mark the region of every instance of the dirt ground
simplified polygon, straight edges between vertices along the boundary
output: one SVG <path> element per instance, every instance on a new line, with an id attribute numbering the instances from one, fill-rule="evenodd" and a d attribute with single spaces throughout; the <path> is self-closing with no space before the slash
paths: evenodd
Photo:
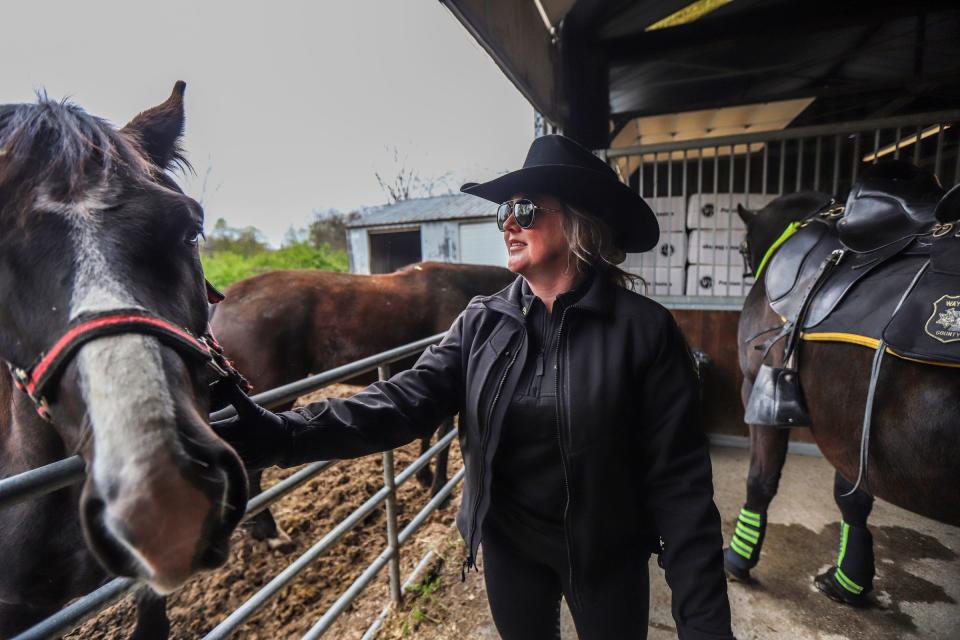
<path id="1" fill-rule="evenodd" d="M 292 541 L 283 550 L 272 550 L 263 542 L 255 541 L 242 526 L 233 534 L 229 561 L 220 569 L 197 576 L 168 599 L 172 639 L 196 639 L 205 634 L 383 486 L 382 458 L 376 455 L 353 461 L 338 463 L 271 507 L 274 517 Z M 346 535 L 319 560 L 305 570 L 238 631 L 233 637 L 255 640 L 300 637 L 383 550 L 386 543 L 385 511 L 382 506 Z M 448 545 L 460 494 L 459 488 L 445 506 L 436 511 L 403 549 L 401 569 L 405 577 L 431 547 L 452 567 L 461 561 L 460 548 Z M 327 633 L 330 638 L 359 639 L 389 599 L 386 568 Z M 129 637 L 135 625 L 135 608 L 130 595 L 67 636 L 72 639 L 115 640 Z M 402 529 L 427 502 L 430 494 L 414 478 L 398 489 L 398 515 Z M 419 455 L 419 442 L 395 451 L 396 472 L 400 471 Z M 347 396 L 360 388 L 334 384 L 318 395 Z M 271 469 L 264 474 L 264 488 L 296 471 Z M 450 477 L 463 465 L 455 439 L 448 464 Z"/>
<path id="2" fill-rule="evenodd" d="M 791 455 L 785 468 L 780 493 L 770 509 L 770 526 L 755 584 L 729 583 L 735 635 L 742 640 L 778 639 L 805 640 L 895 640 L 909 638 L 960 639 L 960 528 L 938 524 L 878 500 L 870 520 L 876 543 L 878 573 L 872 607 L 856 610 L 830 602 L 812 587 L 811 579 L 833 561 L 837 550 L 839 514 L 832 500 L 833 471 L 823 458 Z M 200 638 L 383 485 L 380 455 L 355 461 L 339 463 L 273 507 L 274 516 L 293 540 L 288 550 L 271 550 L 241 529 L 234 534 L 230 561 L 221 569 L 197 577 L 170 598 L 171 639 Z M 460 569 L 464 549 L 453 523 L 460 496 L 459 489 L 446 506 L 434 514 L 403 549 L 401 563 L 404 579 L 429 549 L 438 556 L 408 591 L 402 609 L 392 612 L 376 638 L 426 640 L 497 639 L 486 601 L 482 574 L 471 572 L 462 583 Z M 299 638 L 385 547 L 385 517 L 381 507 L 285 589 L 233 636 L 240 639 Z M 749 453 L 744 449 L 713 448 L 716 501 L 723 519 L 724 539 L 728 541 L 742 498 Z M 328 632 L 326 637 L 359 640 L 389 599 L 385 569 Z M 133 629 L 134 609 L 129 596 L 67 637 L 101 640 L 127 638 Z M 650 640 L 677 638 L 670 610 L 670 593 L 661 571 L 651 560 Z M 401 527 L 428 501 L 427 492 L 413 479 L 398 491 Z M 419 444 L 399 449 L 395 456 L 399 471 L 417 456 Z M 576 638 L 569 612 L 564 609 L 563 639 Z M 462 466 L 456 442 L 451 449 L 450 475 Z M 265 475 L 265 486 L 290 473 L 273 470 Z M 341 385 L 326 391 L 340 396 L 355 389 Z"/>
<path id="3" fill-rule="evenodd" d="M 960 528 L 937 523 L 878 500 L 870 517 L 877 561 L 877 579 L 869 608 L 854 609 L 829 601 L 812 586 L 812 579 L 835 560 L 839 539 L 839 513 L 832 499 L 833 470 L 823 458 L 790 454 L 778 495 L 769 512 L 770 526 L 753 584 L 728 583 L 735 636 L 741 640 L 899 640 L 903 639 L 956 640 L 960 637 Z M 471 573 L 465 584 L 460 582 L 459 567 L 442 565 L 428 588 L 412 595 L 402 611 L 392 616 L 379 638 L 447 639 L 498 639 L 485 601 L 482 575 Z M 716 500 L 723 522 L 724 541 L 728 541 L 745 494 L 744 480 L 750 455 L 746 449 L 712 448 Z M 652 559 L 650 565 L 651 587 L 649 640 L 675 640 L 677 633 L 670 606 L 670 592 L 661 570 Z M 561 629 L 564 640 L 577 638 L 571 617 L 564 606 Z M 457 539 L 453 533 L 447 544 L 454 545 Z"/>

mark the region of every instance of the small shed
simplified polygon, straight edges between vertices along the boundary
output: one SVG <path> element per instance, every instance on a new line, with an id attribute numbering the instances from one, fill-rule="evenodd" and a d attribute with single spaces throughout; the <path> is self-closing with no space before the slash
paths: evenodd
<path id="1" fill-rule="evenodd" d="M 363 210 L 360 216 L 347 225 L 347 241 L 350 272 L 365 274 L 391 272 L 406 265 L 423 260 L 505 266 L 507 255 L 501 234 L 495 224 L 495 206 L 468 194 L 448 194 L 439 196 L 411 199 Z"/>

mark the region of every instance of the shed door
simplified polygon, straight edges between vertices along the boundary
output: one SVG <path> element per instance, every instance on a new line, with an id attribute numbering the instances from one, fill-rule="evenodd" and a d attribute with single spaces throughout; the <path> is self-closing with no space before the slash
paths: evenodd
<path id="1" fill-rule="evenodd" d="M 503 234 L 498 229 L 495 222 L 460 223 L 460 254 L 462 263 L 470 264 L 493 265 L 502 267 L 506 266 L 508 254 L 503 239 Z"/>
<path id="2" fill-rule="evenodd" d="M 420 229 L 410 231 L 375 233 L 370 233 L 370 257 L 371 273 L 389 273 L 408 265 L 421 261 L 421 244 Z"/>

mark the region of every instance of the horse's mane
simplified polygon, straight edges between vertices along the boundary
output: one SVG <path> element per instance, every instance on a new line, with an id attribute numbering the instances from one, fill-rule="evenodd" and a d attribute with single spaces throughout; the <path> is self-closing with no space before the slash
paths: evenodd
<path id="1" fill-rule="evenodd" d="M 91 187 L 100 185 L 113 173 L 122 172 L 136 179 L 152 179 L 158 171 L 143 152 L 138 143 L 103 120 L 87 113 L 71 102 L 50 100 L 43 94 L 38 94 L 37 103 L 0 105 L 0 192 L 15 203 L 29 198 L 32 205 L 34 191 L 42 185 L 54 201 L 70 202 Z"/>

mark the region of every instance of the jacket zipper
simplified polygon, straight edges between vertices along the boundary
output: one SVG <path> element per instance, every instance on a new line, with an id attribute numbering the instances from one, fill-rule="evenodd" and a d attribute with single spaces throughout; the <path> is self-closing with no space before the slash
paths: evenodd
<path id="1" fill-rule="evenodd" d="M 519 352 L 517 347 L 514 351 L 511 359 L 500 378 L 496 393 L 491 403 L 486 420 L 485 429 L 481 445 L 481 464 L 477 496 L 474 504 L 472 524 L 469 544 L 468 555 L 461 573 L 461 579 L 465 581 L 465 574 L 471 567 L 476 570 L 475 558 L 473 554 L 477 523 L 477 516 L 484 489 L 484 473 L 486 466 L 486 450 L 490 434 L 490 425 L 494 409 L 499 398 L 506 378 L 516 359 Z"/>
<path id="2" fill-rule="evenodd" d="M 571 500 L 565 450 L 563 445 L 561 411 L 560 380 L 560 348 L 564 323 L 567 311 L 573 307 L 568 307 L 563 310 L 557 333 L 556 346 L 556 359 L 555 363 L 556 371 L 555 379 L 556 387 L 556 414 L 557 432 L 566 497 L 563 519 L 563 525 L 568 559 L 569 579 L 570 589 L 574 607 L 580 609 L 579 595 L 574 580 L 574 571 L 571 551 L 572 545 L 572 537 L 569 530 L 568 521 L 568 516 Z"/>

